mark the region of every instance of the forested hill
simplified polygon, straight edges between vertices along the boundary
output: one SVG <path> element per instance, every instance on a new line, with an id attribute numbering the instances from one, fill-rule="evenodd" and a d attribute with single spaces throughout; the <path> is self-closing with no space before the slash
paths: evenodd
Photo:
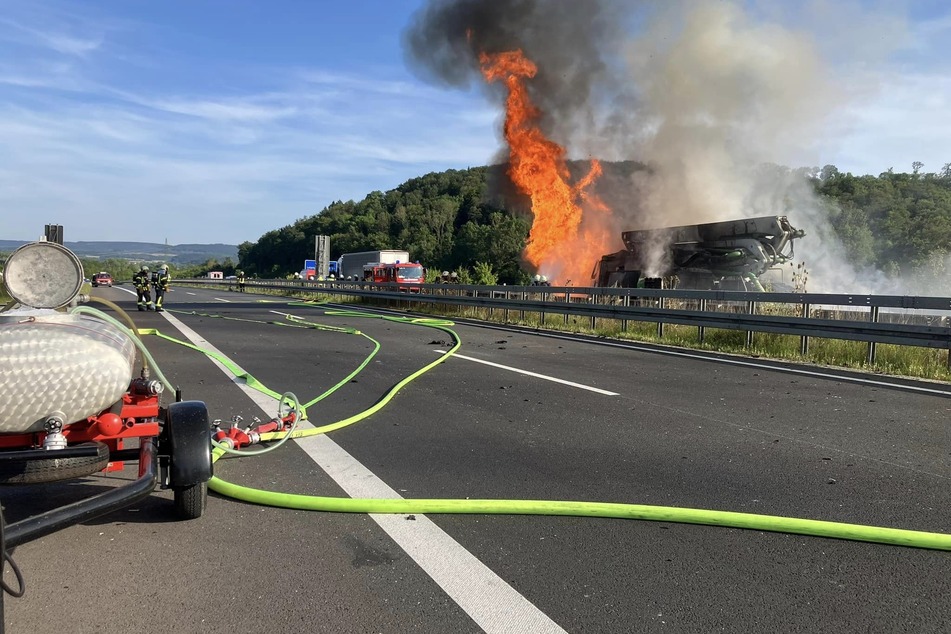
<path id="1" fill-rule="evenodd" d="M 383 249 L 403 249 L 432 270 L 472 269 L 478 262 L 490 264 L 500 283 L 525 283 L 533 272 L 524 269 L 520 256 L 530 227 L 526 201 L 506 190 L 503 165 L 432 173 L 408 181 L 391 191 L 370 193 L 363 201 L 336 201 L 319 213 L 265 234 L 256 242 L 239 245 L 239 261 L 247 272 L 263 277 L 280 277 L 300 269 L 304 259 L 313 257 L 315 235 L 330 235 L 332 259 L 347 252 Z M 939 173 L 884 173 L 878 176 L 854 176 L 831 167 L 796 170 L 828 204 L 824 205 L 850 259 L 860 266 L 871 266 L 890 274 L 908 274 L 926 268 L 944 267 L 951 252 L 951 164 Z M 604 180 L 629 177 L 633 171 L 648 169 L 634 162 L 605 164 Z M 609 206 L 633 203 L 607 199 Z M 581 172 L 582 164 L 572 164 L 572 173 Z M 507 207 L 503 200 L 517 201 Z"/>

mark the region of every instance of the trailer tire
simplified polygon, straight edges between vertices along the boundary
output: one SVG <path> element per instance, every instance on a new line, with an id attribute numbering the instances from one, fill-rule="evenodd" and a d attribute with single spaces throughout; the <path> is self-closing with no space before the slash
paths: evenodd
<path id="1" fill-rule="evenodd" d="M 22 461 L 0 461 L 0 485 L 36 484 L 53 482 L 83 477 L 99 472 L 106 467 L 109 461 L 109 447 L 103 443 L 97 443 L 97 454 L 93 456 L 86 456 L 62 458 L 53 458 Z"/>
<path id="2" fill-rule="evenodd" d="M 208 487 L 206 482 L 181 487 L 177 487 L 173 489 L 174 508 L 175 514 L 178 519 L 186 520 L 195 519 L 201 517 L 207 505 L 207 495 Z"/>

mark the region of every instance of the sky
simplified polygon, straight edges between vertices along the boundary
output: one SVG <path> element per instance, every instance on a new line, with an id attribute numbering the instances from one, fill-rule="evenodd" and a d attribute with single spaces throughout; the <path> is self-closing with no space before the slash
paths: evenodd
<path id="1" fill-rule="evenodd" d="M 299 0 L 105 0 L 82 2 L 51 0 L 0 0 L 0 240 L 34 240 L 48 223 L 63 224 L 66 241 L 124 241 L 239 244 L 317 213 L 336 200 L 361 200 L 373 190 L 386 191 L 424 173 L 486 165 L 499 157 L 501 111 L 480 87 L 454 88 L 427 81 L 406 62 L 402 36 L 425 0 L 353 0 L 346 2 Z M 861 78 L 861 96 L 837 105 L 822 133 L 808 140 L 809 152 L 775 159 L 792 167 L 833 164 L 844 172 L 876 175 L 887 170 L 910 171 L 914 160 L 924 163 L 923 171 L 938 171 L 951 160 L 951 78 L 946 66 L 951 50 L 951 5 L 943 0 L 895 1 L 852 0 L 853 7 L 876 17 L 861 27 L 830 8 L 825 26 L 816 32 L 831 64 L 848 62 L 850 77 Z M 802 2 L 772 2 L 787 9 Z"/>

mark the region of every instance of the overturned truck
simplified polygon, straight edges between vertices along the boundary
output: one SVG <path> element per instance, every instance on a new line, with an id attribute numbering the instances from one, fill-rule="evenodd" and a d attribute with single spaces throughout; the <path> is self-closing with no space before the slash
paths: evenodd
<path id="1" fill-rule="evenodd" d="M 603 287 L 636 287 L 741 290 L 764 291 L 759 277 L 769 269 L 790 261 L 793 256 L 793 242 L 804 235 L 804 231 L 793 228 L 786 216 L 767 216 L 712 223 L 621 232 L 626 249 L 601 257 L 592 274 L 593 285 Z"/>

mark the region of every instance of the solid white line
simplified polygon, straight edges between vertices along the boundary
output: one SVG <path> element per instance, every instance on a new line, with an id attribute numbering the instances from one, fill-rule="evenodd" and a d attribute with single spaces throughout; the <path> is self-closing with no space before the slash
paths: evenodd
<path id="1" fill-rule="evenodd" d="M 553 382 L 578 388 L 609 396 L 617 396 L 620 394 L 609 391 L 561 379 L 554 377 L 520 369 L 459 354 L 454 354 L 453 357 L 467 360 L 486 365 Z M 443 350 L 435 350 L 434 352 L 441 354 L 448 354 Z"/>
<path id="2" fill-rule="evenodd" d="M 486 632 L 566 632 L 494 572 L 425 516 L 415 515 L 415 521 L 406 521 L 405 515 L 387 514 L 372 514 L 371 518 Z M 324 434 L 296 440 L 306 453 L 332 477 L 352 498 L 401 499 L 399 494 Z"/>
<path id="3" fill-rule="evenodd" d="M 494 324 L 484 323 L 477 324 L 458 322 L 462 325 L 477 328 L 483 328 L 505 332 L 531 335 L 577 343 L 584 343 L 623 349 L 706 361 L 800 375 L 879 387 L 892 388 L 921 393 L 951 396 L 951 389 L 932 388 L 885 381 L 880 379 L 857 377 L 802 369 L 779 365 L 772 365 L 748 360 L 727 358 L 649 346 L 640 345 L 635 343 L 582 339 L 553 332 L 528 332 Z M 777 364 L 784 362 L 777 359 Z"/>
<path id="4" fill-rule="evenodd" d="M 951 390 L 945 389 L 935 389 L 886 381 L 880 379 L 856 377 L 796 368 L 779 366 L 738 359 L 732 359 L 678 351 L 603 341 L 591 342 L 587 343 L 640 351 L 644 351 L 666 355 L 746 367 L 769 370 L 800 375 L 880 387 L 894 388 L 916 392 L 935 394 L 945 396 L 951 396 Z M 563 337 L 546 334 L 544 336 L 572 341 L 571 337 Z"/>
<path id="5" fill-rule="evenodd" d="M 487 633 L 521 632 L 564 633 L 562 628 L 424 515 L 416 515 L 416 521 L 407 521 L 403 515 L 371 514 L 371 518 Z M 324 434 L 295 440 L 310 458 L 327 473 L 351 498 L 375 498 L 402 499 L 399 494 L 342 448 Z M 277 413 L 277 401 L 232 377 L 233 382 L 255 403 L 268 418 Z M 166 312 L 162 315 L 194 345 L 224 356 L 217 348 L 175 317 Z M 213 357 L 208 358 L 230 378 L 232 372 Z"/>

